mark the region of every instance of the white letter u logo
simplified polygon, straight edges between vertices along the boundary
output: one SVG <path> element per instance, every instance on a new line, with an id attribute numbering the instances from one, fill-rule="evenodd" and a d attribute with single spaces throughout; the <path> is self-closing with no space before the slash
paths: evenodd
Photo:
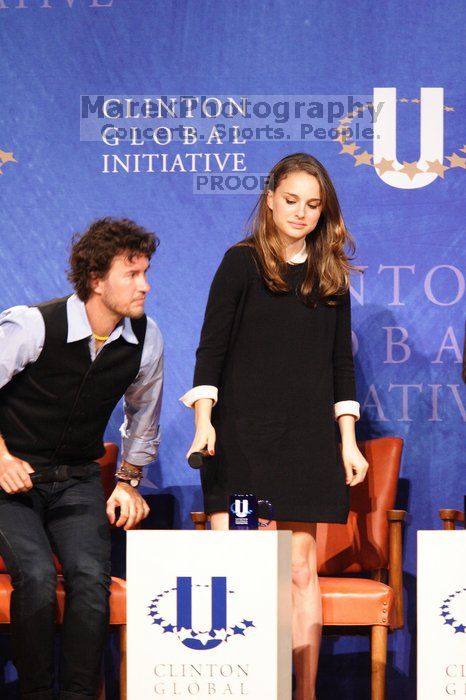
<path id="1" fill-rule="evenodd" d="M 248 500 L 244 498 L 241 502 L 239 499 L 235 499 L 235 515 L 239 518 L 243 518 L 244 516 L 245 518 L 248 513 Z"/>
<path id="2" fill-rule="evenodd" d="M 374 121 L 373 161 L 378 175 L 387 185 L 402 189 L 417 189 L 431 184 L 439 175 L 434 172 L 417 172 L 410 178 L 406 172 L 397 172 L 404 167 L 397 159 L 396 146 L 396 88 L 374 88 L 374 112 L 377 116 Z M 430 88 L 421 88 L 420 111 L 420 156 L 416 166 L 421 170 L 426 170 L 429 166 L 427 161 L 443 163 L 443 88 Z M 381 173 L 377 172 L 377 164 L 383 159 L 393 162 L 393 170 Z"/>

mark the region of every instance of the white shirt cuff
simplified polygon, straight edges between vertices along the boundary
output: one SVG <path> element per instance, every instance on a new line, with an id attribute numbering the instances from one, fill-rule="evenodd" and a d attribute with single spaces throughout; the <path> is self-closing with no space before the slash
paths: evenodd
<path id="1" fill-rule="evenodd" d="M 194 387 L 183 395 L 179 400 L 188 408 L 193 408 L 194 403 L 200 399 L 207 398 L 213 400 L 213 406 L 215 406 L 218 400 L 218 388 L 214 386 L 206 385 L 201 385 Z"/>
<path id="2" fill-rule="evenodd" d="M 360 417 L 360 405 L 357 401 L 349 400 L 335 402 L 334 406 L 335 420 L 337 420 L 340 416 L 345 415 L 353 415 L 357 421 Z"/>

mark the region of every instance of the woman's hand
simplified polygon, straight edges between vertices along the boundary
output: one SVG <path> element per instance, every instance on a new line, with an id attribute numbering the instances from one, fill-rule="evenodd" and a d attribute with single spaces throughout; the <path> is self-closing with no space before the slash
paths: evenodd
<path id="1" fill-rule="evenodd" d="M 193 442 L 186 455 L 187 459 L 191 453 L 207 449 L 209 455 L 215 455 L 215 447 L 216 435 L 215 430 L 211 422 L 211 416 L 213 401 L 212 399 L 205 398 L 197 400 L 194 404 L 195 422 L 196 430 Z"/>
<path id="2" fill-rule="evenodd" d="M 191 453 L 200 451 L 206 448 L 210 456 L 215 454 L 215 449 L 216 435 L 215 430 L 210 421 L 207 419 L 198 422 L 196 426 L 196 432 L 191 446 L 186 455 L 187 459 Z"/>
<path id="3" fill-rule="evenodd" d="M 349 445 L 342 444 L 342 460 L 346 475 L 346 484 L 350 486 L 354 486 L 362 482 L 366 475 L 369 465 L 367 461 L 358 448 L 356 443 Z"/>

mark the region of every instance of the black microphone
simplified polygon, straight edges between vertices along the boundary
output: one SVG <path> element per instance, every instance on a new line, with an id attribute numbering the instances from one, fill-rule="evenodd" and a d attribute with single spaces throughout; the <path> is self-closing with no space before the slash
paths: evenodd
<path id="1" fill-rule="evenodd" d="M 203 450 L 191 453 L 188 458 L 188 463 L 190 467 L 194 469 L 198 469 L 202 467 L 207 465 L 207 461 L 211 456 L 207 449 L 203 449 Z"/>
<path id="2" fill-rule="evenodd" d="M 50 483 L 56 481 L 60 482 L 65 481 L 70 478 L 70 471 L 68 465 L 58 465 L 53 468 L 42 471 L 34 472 L 29 475 L 33 484 L 38 483 Z"/>

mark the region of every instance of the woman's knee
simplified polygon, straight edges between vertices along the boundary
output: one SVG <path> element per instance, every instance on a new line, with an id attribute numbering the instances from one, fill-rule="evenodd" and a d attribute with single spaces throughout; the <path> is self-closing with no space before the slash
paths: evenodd
<path id="1" fill-rule="evenodd" d="M 292 581 L 295 586 L 300 589 L 307 589 L 312 582 L 316 580 L 317 576 L 315 567 L 311 567 L 309 560 L 305 557 L 299 556 L 292 559 Z"/>

